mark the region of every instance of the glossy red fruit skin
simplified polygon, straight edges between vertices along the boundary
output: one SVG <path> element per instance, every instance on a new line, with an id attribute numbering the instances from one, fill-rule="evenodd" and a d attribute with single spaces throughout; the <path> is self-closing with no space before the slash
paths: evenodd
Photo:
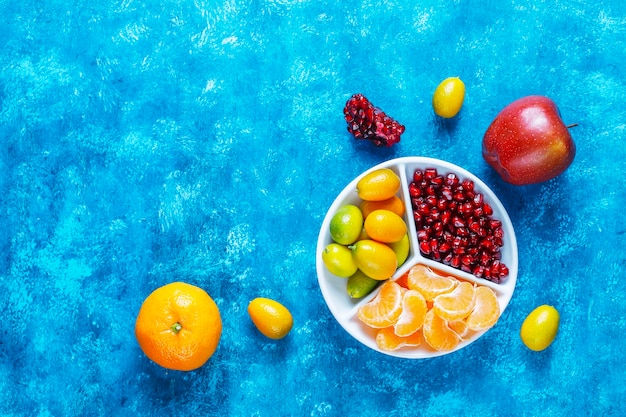
<path id="1" fill-rule="evenodd" d="M 496 117 L 488 128 L 483 138 L 483 158 L 505 181 L 515 185 L 525 185 L 543 182 L 558 176 L 567 169 L 574 160 L 576 148 L 568 128 L 563 122 L 555 102 L 546 96 L 533 95 L 521 98 L 507 105 Z"/>

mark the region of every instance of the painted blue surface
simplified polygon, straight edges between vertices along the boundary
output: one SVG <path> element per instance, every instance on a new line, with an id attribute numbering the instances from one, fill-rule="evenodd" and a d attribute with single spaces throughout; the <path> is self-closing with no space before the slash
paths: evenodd
<path id="1" fill-rule="evenodd" d="M 161 416 L 165 415 L 302 416 L 626 415 L 624 336 L 626 332 L 624 224 L 625 187 L 626 7 L 622 1 L 405 1 L 329 2 L 284 0 L 266 1 L 1 1 L 0 48 L 0 310 L 0 414 L 6 416 Z M 393 359 L 360 346 L 333 320 L 321 297 L 315 272 L 315 244 L 324 213 L 345 184 L 362 171 L 384 160 L 409 154 L 442 158 L 476 173 L 498 194 L 514 222 L 520 251 L 520 272 L 516 293 L 498 325 L 476 343 L 452 355 L 419 361 Z M 556 101 L 566 122 L 580 124 L 572 132 L 579 151 L 573 164 L 561 177 L 543 184 L 517 188 L 503 183 L 481 158 L 481 137 L 495 114 L 510 101 L 528 94 L 546 94 Z M 179 279 L 202 287 L 214 297 L 225 321 L 218 351 L 202 369 L 187 373 L 167 371 L 150 362 L 140 351 L 133 334 L 135 316 L 144 298 L 156 287 Z M 388 150 L 353 140 L 345 130 L 342 109 L 347 98 L 359 91 L 407 127 L 401 143 Z M 291 309 L 296 323 L 288 338 L 273 342 L 257 333 L 245 312 L 248 302 L 259 295 L 277 299 Z M 554 304 L 562 314 L 561 328 L 554 344 L 542 353 L 529 352 L 517 337 L 523 319 L 537 304 Z M 437 83 L 451 74 L 462 77 L 468 90 L 464 107 L 457 119 L 444 123 L 433 116 L 429 100 Z"/>

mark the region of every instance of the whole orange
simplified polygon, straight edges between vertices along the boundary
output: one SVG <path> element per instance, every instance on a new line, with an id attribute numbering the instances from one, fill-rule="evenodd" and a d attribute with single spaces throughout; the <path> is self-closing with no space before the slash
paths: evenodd
<path id="1" fill-rule="evenodd" d="M 221 336 L 222 324 L 219 310 L 213 299 L 202 289 L 196 286 L 181 282 L 174 282 L 158 288 L 149 295 L 144 301 L 137 316 L 135 328 L 135 336 L 142 350 L 148 358 L 163 367 L 174 370 L 187 371 L 197 369 L 206 363 L 216 350 Z"/>

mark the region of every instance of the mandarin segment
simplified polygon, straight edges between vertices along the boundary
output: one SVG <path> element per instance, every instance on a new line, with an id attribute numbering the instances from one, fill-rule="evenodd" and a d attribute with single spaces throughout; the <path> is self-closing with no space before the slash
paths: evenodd
<path id="1" fill-rule="evenodd" d="M 427 301 L 432 301 L 439 295 L 450 292 L 458 285 L 459 281 L 452 277 L 445 277 L 434 273 L 429 267 L 419 264 L 410 269 L 407 279 L 408 288 L 421 292 Z"/>
<path id="2" fill-rule="evenodd" d="M 393 326 L 398 319 L 402 311 L 403 294 L 405 290 L 399 285 L 392 281 L 386 281 L 381 287 L 379 292 L 373 300 L 359 308 L 358 313 L 358 318 L 364 323 L 374 328 L 383 328 Z"/>
<path id="3" fill-rule="evenodd" d="M 393 328 L 396 335 L 402 337 L 406 337 L 418 331 L 423 326 L 424 320 L 427 310 L 427 304 L 425 299 L 420 292 L 413 290 L 409 290 L 404 293 L 402 304 L 402 311 L 398 319 Z"/>
<path id="4" fill-rule="evenodd" d="M 467 319 L 467 324 L 469 329 L 475 331 L 480 331 L 488 329 L 495 325 L 500 316 L 500 307 L 495 293 L 490 287 L 481 286 L 475 289 L 475 304 L 473 309 Z"/>
<path id="5" fill-rule="evenodd" d="M 435 314 L 448 321 L 460 320 L 468 316 L 474 307 L 474 285 L 465 281 L 458 284 L 452 292 L 439 295 L 433 300 L 433 309 Z"/>
<path id="6" fill-rule="evenodd" d="M 460 343 L 461 339 L 459 335 L 453 330 L 449 328 L 445 320 L 435 314 L 434 310 L 432 309 L 427 312 L 423 328 L 423 334 L 425 342 L 432 348 L 437 351 L 448 351 L 453 349 Z"/>
<path id="7" fill-rule="evenodd" d="M 406 337 L 398 336 L 394 331 L 393 327 L 386 327 L 388 328 L 383 328 L 378 331 L 376 337 L 376 343 L 379 348 L 384 351 L 393 351 L 405 347 L 416 347 L 422 344 L 423 337 L 421 332 L 416 332 Z"/>
<path id="8" fill-rule="evenodd" d="M 470 330 L 469 328 L 466 320 L 458 320 L 454 321 L 451 321 L 447 323 L 449 328 L 451 329 L 458 334 L 461 339 L 462 339 L 469 334 Z"/>

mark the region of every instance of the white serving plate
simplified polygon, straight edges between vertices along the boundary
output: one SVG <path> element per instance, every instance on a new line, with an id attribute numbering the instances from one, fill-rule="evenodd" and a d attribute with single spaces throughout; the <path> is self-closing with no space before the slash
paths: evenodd
<path id="1" fill-rule="evenodd" d="M 330 207 L 322 223 L 316 249 L 316 267 L 319 285 L 324 299 L 335 319 L 350 335 L 369 348 L 387 355 L 404 358 L 419 359 L 439 356 L 451 353 L 465 347 L 479 339 L 486 331 L 474 333 L 458 345 L 455 349 L 448 351 L 434 351 L 424 341 L 420 347 L 406 347 L 391 352 L 380 350 L 375 341 L 376 330 L 370 328 L 358 319 L 357 311 L 360 306 L 374 298 L 378 289 L 362 299 L 353 299 L 347 294 L 346 287 L 347 279 L 335 276 L 327 270 L 322 260 L 321 254 L 326 245 L 332 242 L 329 231 L 329 225 L 334 213 L 343 205 L 352 204 L 359 206 L 361 201 L 355 191 L 359 179 L 371 171 L 382 168 L 389 168 L 395 171 L 401 179 L 401 186 L 398 195 L 403 199 L 406 208 L 405 219 L 409 232 L 411 247 L 408 259 L 396 272 L 391 279 L 399 278 L 418 262 L 448 275 L 492 288 L 496 293 L 502 314 L 506 308 L 514 292 L 518 271 L 518 252 L 516 238 L 511 221 L 504 207 L 495 194 L 477 177 L 463 168 L 442 160 L 424 157 L 403 157 L 384 162 L 367 170 L 350 182 L 337 197 Z M 509 276 L 500 284 L 477 277 L 423 256 L 418 249 L 418 240 L 408 192 L 408 186 L 412 180 L 414 171 L 419 168 L 423 170 L 427 168 L 436 168 L 440 174 L 454 173 L 462 179 L 466 178 L 473 181 L 475 190 L 483 194 L 484 200 L 490 204 L 493 209 L 492 217 L 501 221 L 504 232 L 504 243 L 501 249 L 502 261 L 509 269 Z"/>

